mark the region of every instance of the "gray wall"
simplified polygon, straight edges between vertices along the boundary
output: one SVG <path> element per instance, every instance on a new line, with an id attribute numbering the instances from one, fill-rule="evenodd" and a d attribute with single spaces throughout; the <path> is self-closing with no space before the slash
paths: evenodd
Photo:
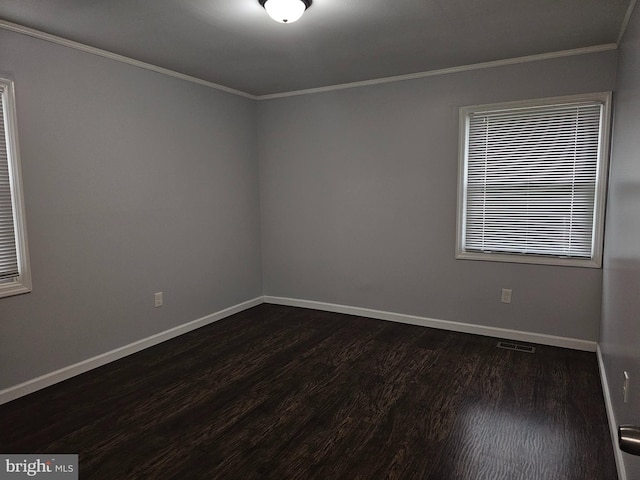
<path id="1" fill-rule="evenodd" d="M 600 321 L 602 270 L 592 269 L 455 260 L 458 147 L 458 110 L 460 106 L 549 96 L 613 90 L 615 83 L 616 51 L 599 53 L 318 94 L 261 101 L 258 107 L 258 147 L 260 162 L 264 284 L 265 295 L 319 301 L 468 323 L 597 341 Z M 501 287 L 513 288 L 513 302 L 509 305 L 499 302 Z"/>
<path id="2" fill-rule="evenodd" d="M 618 424 L 629 423 L 640 425 L 640 135 L 640 10 L 636 7 L 620 48 L 618 78 L 615 99 L 615 114 L 605 246 L 605 260 L 603 278 L 603 304 L 600 342 L 613 408 Z M 624 454 L 628 480 L 640 478 L 640 458 Z M 629 402 L 625 404 L 622 396 L 623 374 L 625 370 L 629 372 L 631 380 Z"/>
<path id="3" fill-rule="evenodd" d="M 264 294 L 327 302 L 589 340 L 597 340 L 601 297 L 602 270 L 454 260 L 459 106 L 464 105 L 606 90 L 614 88 L 617 53 L 613 51 L 374 86 L 259 102 L 249 100 L 0 29 L 0 72 L 16 80 L 18 120 L 34 292 L 0 300 L 0 390 Z M 513 304 L 499 303 L 500 287 L 513 288 Z M 165 307 L 153 309 L 153 292 L 164 291 Z"/>
<path id="4" fill-rule="evenodd" d="M 33 284 L 33 293 L 0 300 L 0 390 L 256 297 L 262 294 L 255 101 L 249 100 L 11 32 L 0 30 L 0 73 L 11 76 L 16 81 L 17 111 Z M 153 292 L 164 291 L 165 307 L 153 308 Z"/>

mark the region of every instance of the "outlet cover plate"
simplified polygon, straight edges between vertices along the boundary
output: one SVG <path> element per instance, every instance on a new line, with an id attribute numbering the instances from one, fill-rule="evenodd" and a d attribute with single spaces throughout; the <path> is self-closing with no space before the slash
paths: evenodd
<path id="1" fill-rule="evenodd" d="M 503 288 L 502 290 L 501 297 L 501 302 L 504 303 L 511 303 L 512 294 L 512 290 L 510 289 Z"/>

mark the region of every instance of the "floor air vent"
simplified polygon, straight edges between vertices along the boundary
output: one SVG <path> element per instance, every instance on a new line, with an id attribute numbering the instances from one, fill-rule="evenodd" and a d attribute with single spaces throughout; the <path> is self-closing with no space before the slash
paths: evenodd
<path id="1" fill-rule="evenodd" d="M 535 353 L 535 347 L 527 345 L 523 345 L 510 342 L 500 341 L 497 345 L 498 349 L 499 348 L 529 353 Z"/>

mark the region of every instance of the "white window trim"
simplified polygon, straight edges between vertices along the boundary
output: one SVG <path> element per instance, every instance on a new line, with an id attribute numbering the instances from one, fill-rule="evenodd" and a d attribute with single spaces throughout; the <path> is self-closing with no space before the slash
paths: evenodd
<path id="1" fill-rule="evenodd" d="M 601 268 L 602 264 L 604 232 L 604 223 L 610 148 L 612 92 L 599 92 L 597 93 L 555 97 L 461 107 L 459 121 L 459 156 L 458 179 L 458 199 L 456 245 L 456 259 L 493 261 L 502 262 Z M 599 161 L 595 194 L 592 255 L 590 259 L 580 259 L 557 256 L 547 256 L 527 254 L 516 254 L 472 252 L 465 251 L 464 243 L 465 239 L 465 216 L 467 181 L 468 114 L 478 111 L 525 108 L 566 103 L 581 102 L 597 101 L 603 103 L 602 128 L 602 136 L 599 148 Z"/>
<path id="2" fill-rule="evenodd" d="M 0 298 L 30 292 L 32 288 L 31 275 L 28 249 L 25 212 L 19 151 L 18 145 L 17 122 L 15 103 L 15 91 L 13 81 L 0 77 L 0 83 L 4 88 L 2 99 L 4 106 L 4 114 L 5 130 L 7 137 L 7 149 L 13 212 L 16 232 L 16 242 L 19 276 L 11 280 L 0 283 Z"/>

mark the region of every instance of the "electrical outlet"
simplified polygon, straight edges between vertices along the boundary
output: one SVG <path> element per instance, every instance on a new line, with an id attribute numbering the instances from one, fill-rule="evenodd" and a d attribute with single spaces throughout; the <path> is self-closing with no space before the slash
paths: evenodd
<path id="1" fill-rule="evenodd" d="M 162 292 L 158 292 L 154 294 L 154 305 L 157 309 L 157 307 L 162 307 L 163 305 L 163 294 Z"/>
<path id="2" fill-rule="evenodd" d="M 511 303 L 512 294 L 512 290 L 510 289 L 503 288 L 502 290 L 501 297 L 501 302 L 504 303 Z"/>
<path id="3" fill-rule="evenodd" d="M 626 403 L 628 402 L 629 391 L 630 387 L 630 379 L 629 375 L 627 371 L 624 371 L 623 393 L 623 402 Z"/>

